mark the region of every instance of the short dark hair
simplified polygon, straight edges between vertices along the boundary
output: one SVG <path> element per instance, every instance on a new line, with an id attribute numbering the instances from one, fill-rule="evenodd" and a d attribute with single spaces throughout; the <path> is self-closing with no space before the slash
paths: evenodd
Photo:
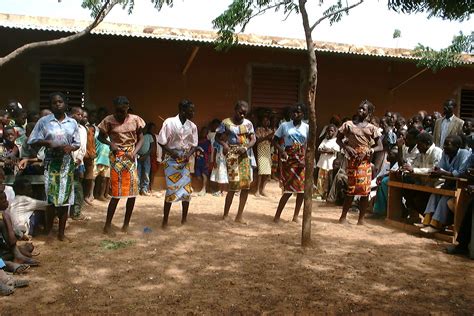
<path id="1" fill-rule="evenodd" d="M 25 190 L 29 188 L 31 188 L 31 182 L 25 177 L 17 177 L 14 182 L 13 185 L 13 189 L 16 195 L 25 195 Z"/>
<path id="2" fill-rule="evenodd" d="M 456 100 L 451 98 L 451 99 L 446 100 L 444 103 L 444 105 L 450 105 L 454 107 L 458 106 L 457 105 Z"/>
<path id="3" fill-rule="evenodd" d="M 450 135 L 445 138 L 445 142 L 449 139 L 456 147 L 461 148 L 463 144 L 463 141 L 461 137 L 457 135 Z"/>
<path id="4" fill-rule="evenodd" d="M 433 136 L 430 134 L 426 132 L 422 132 L 424 133 L 420 133 L 417 137 L 417 141 L 423 143 L 427 144 L 428 145 L 432 145 L 434 141 Z"/>
<path id="5" fill-rule="evenodd" d="M 237 110 L 238 108 L 247 107 L 245 108 L 249 109 L 249 105 L 246 101 L 240 100 L 238 100 L 235 105 L 234 108 L 234 110 Z"/>
<path id="6" fill-rule="evenodd" d="M 72 105 L 69 109 L 69 112 L 70 114 L 78 112 L 79 110 L 83 110 L 83 108 L 81 106 L 75 105 L 73 107 Z"/>
<path id="7" fill-rule="evenodd" d="M 421 132 L 418 128 L 414 127 L 410 127 L 407 132 L 407 136 L 408 135 L 412 136 L 416 138 Z"/>
<path id="8" fill-rule="evenodd" d="M 113 104 L 114 106 L 125 105 L 129 105 L 130 103 L 127 97 L 123 96 L 118 96 L 113 99 Z"/>
<path id="9" fill-rule="evenodd" d="M 187 110 L 188 109 L 193 105 L 194 105 L 190 100 L 184 99 L 182 100 L 178 103 L 178 107 L 179 111 Z"/>
<path id="10" fill-rule="evenodd" d="M 307 111 L 307 107 L 306 106 L 304 103 L 297 103 L 291 107 L 290 113 L 296 112 L 295 111 L 299 108 L 300 108 L 302 112 L 306 115 Z"/>
<path id="11" fill-rule="evenodd" d="M 16 134 L 15 128 L 12 126 L 5 126 L 3 129 L 3 131 L 4 133 L 9 130 L 13 130 Z"/>
<path id="12" fill-rule="evenodd" d="M 61 92 L 54 92 L 49 95 L 49 103 L 51 104 L 54 97 L 57 96 L 61 97 L 66 106 L 68 104 L 68 100 L 65 94 Z"/>

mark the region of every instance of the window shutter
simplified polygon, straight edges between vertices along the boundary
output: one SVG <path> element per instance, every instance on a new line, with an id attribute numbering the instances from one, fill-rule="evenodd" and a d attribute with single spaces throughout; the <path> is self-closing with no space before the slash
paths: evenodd
<path id="1" fill-rule="evenodd" d="M 298 69 L 279 68 L 263 67 L 253 67 L 252 70 L 251 103 L 252 107 L 260 107 L 280 109 L 293 105 L 299 101 L 300 91 L 300 70 Z"/>
<path id="2" fill-rule="evenodd" d="M 69 105 L 84 106 L 85 94 L 84 84 L 85 78 L 83 65 L 73 65 L 51 64 L 41 64 L 40 73 L 40 108 L 50 108 L 49 99 L 49 95 L 54 92 L 62 92 L 67 96 Z"/>
<path id="3" fill-rule="evenodd" d="M 461 89 L 461 93 L 460 112 L 460 116 L 462 119 L 469 118 L 474 118 L 474 90 Z"/>

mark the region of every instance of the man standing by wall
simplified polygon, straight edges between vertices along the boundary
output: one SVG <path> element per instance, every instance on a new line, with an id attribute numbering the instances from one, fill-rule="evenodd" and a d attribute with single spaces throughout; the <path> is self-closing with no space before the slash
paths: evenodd
<path id="1" fill-rule="evenodd" d="M 462 136 L 462 129 L 464 121 L 454 115 L 455 110 L 457 105 L 455 99 L 449 99 L 444 103 L 443 108 L 443 114 L 444 116 L 436 120 L 434 131 L 434 140 L 436 147 L 443 148 L 444 141 L 447 136 L 454 135 Z"/>

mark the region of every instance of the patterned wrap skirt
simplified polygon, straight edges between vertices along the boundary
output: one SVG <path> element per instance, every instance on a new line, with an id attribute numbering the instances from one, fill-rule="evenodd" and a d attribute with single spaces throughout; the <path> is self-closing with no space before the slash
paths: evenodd
<path id="1" fill-rule="evenodd" d="M 280 183 L 284 193 L 304 193 L 305 167 L 305 147 L 296 143 L 291 146 L 285 148 L 285 150 L 288 156 L 288 161 L 282 161 L 281 168 Z"/>
<path id="2" fill-rule="evenodd" d="M 249 190 L 252 181 L 253 181 L 251 165 L 250 159 L 247 153 L 241 154 L 237 153 L 239 146 L 230 145 L 230 149 L 226 156 L 226 164 L 228 177 L 229 187 L 229 191 Z"/>
<path id="3" fill-rule="evenodd" d="M 191 179 L 190 164 L 188 160 L 174 159 L 167 154 L 163 162 L 164 172 L 165 173 L 166 189 L 165 201 L 169 203 L 184 201 L 189 202 L 193 191 L 191 183 Z"/>
<path id="4" fill-rule="evenodd" d="M 359 195 L 364 196 L 368 196 L 370 193 L 371 188 L 370 188 L 372 177 L 372 172 L 370 160 L 370 156 L 366 156 L 363 160 L 355 159 L 348 159 L 348 164 L 346 170 L 347 175 L 348 179 L 348 189 L 346 194 L 352 196 Z"/>
<path id="5" fill-rule="evenodd" d="M 133 147 L 129 147 L 118 151 L 116 153 L 110 152 L 110 170 L 111 196 L 115 198 L 130 197 L 136 197 L 138 193 L 138 185 L 139 183 L 137 169 L 137 160 L 132 160 L 125 155 L 128 153 L 132 153 L 134 149 Z"/>
<path id="6" fill-rule="evenodd" d="M 271 145 L 269 141 L 265 141 L 260 143 L 257 145 L 257 156 L 258 174 L 261 175 L 271 175 L 272 169 L 272 160 Z"/>
<path id="7" fill-rule="evenodd" d="M 45 183 L 45 191 L 48 203 L 56 207 L 69 206 L 74 204 L 74 189 L 73 191 L 75 164 L 71 155 L 60 155 L 62 156 L 55 157 L 45 160 L 45 167 L 44 171 Z"/>

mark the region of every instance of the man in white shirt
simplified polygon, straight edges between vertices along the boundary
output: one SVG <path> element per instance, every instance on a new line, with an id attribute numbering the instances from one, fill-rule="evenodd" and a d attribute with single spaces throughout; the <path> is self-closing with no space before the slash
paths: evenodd
<path id="1" fill-rule="evenodd" d="M 192 190 L 189 163 L 190 158 L 196 150 L 198 143 L 198 134 L 196 125 L 191 120 L 194 115 L 194 104 L 188 100 L 183 100 L 178 105 L 179 111 L 178 115 L 165 120 L 158 136 L 157 141 L 162 148 L 165 154 L 164 164 L 165 178 L 167 188 L 164 205 L 164 215 L 162 225 L 163 229 L 167 227 L 169 214 L 172 203 L 182 201 L 182 224 L 186 223 L 189 206 Z"/>
<path id="2" fill-rule="evenodd" d="M 444 116 L 436 120 L 435 124 L 434 133 L 434 142 L 436 146 L 442 148 L 445 140 L 447 136 L 454 135 L 462 136 L 462 129 L 464 121 L 453 114 L 456 109 L 456 101 L 453 99 L 448 99 L 444 104 L 443 108 L 443 112 Z"/>

